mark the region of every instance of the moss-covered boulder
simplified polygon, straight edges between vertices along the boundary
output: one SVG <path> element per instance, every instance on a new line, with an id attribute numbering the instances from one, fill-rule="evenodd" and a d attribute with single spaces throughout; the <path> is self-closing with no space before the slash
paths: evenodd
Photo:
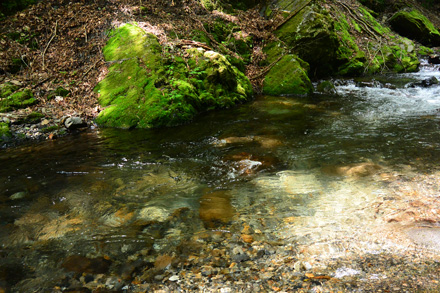
<path id="1" fill-rule="evenodd" d="M 94 88 L 99 94 L 99 101 L 105 108 L 99 115 L 96 120 L 99 125 L 104 126 L 122 128 L 147 128 L 178 125 L 188 122 L 201 112 L 213 109 L 226 108 L 248 100 L 252 95 L 252 86 L 244 74 L 231 64 L 225 56 L 216 52 L 200 49 L 189 49 L 180 51 L 162 47 L 155 36 L 145 32 L 137 26 L 131 24 L 127 24 L 114 31 L 103 51 L 106 61 L 113 62 L 106 77 Z"/>
<path id="2" fill-rule="evenodd" d="M 313 73 L 317 75 L 325 75 L 333 71 L 339 45 L 339 41 L 334 27 L 334 23 L 332 19 L 326 11 L 322 9 L 317 5 L 310 5 L 302 9 L 281 26 L 275 33 L 288 47 L 292 48 L 299 57 L 310 64 Z"/>
<path id="3" fill-rule="evenodd" d="M 0 112 L 8 112 L 16 109 L 25 108 L 35 104 L 38 102 L 33 96 L 33 95 L 31 91 L 27 89 L 24 90 L 20 91 L 19 91 L 12 94 L 4 98 L 0 98 Z"/>
<path id="4" fill-rule="evenodd" d="M 313 93 L 313 85 L 308 77 L 306 68 L 309 66 L 296 56 L 291 54 L 287 54 L 280 59 L 269 71 L 266 75 L 263 82 L 263 93 L 269 95 L 303 95 Z"/>
<path id="5" fill-rule="evenodd" d="M 392 16 L 389 22 L 393 29 L 394 30 L 401 35 L 417 41 L 426 46 L 434 47 L 436 46 L 440 46 L 440 33 L 430 21 L 419 11 L 415 9 L 410 10 L 403 10 L 396 13 Z"/>
<path id="6" fill-rule="evenodd" d="M 277 0 L 278 9 L 287 9 L 286 20 L 275 32 L 279 39 L 277 49 L 272 43 L 265 47 L 265 52 L 270 60 L 272 55 L 295 54 L 310 65 L 310 74 L 312 78 L 327 77 L 336 74 L 342 76 L 354 76 L 386 72 L 408 72 L 418 70 L 419 63 L 414 45 L 412 41 L 394 34 L 389 28 L 385 27 L 374 18 L 371 10 L 361 6 L 354 10 L 344 3 L 327 4 L 323 1 L 309 1 Z"/>

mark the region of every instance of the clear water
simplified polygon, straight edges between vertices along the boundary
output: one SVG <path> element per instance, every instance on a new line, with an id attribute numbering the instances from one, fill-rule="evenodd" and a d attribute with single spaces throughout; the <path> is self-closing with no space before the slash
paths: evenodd
<path id="1" fill-rule="evenodd" d="M 338 96 L 315 95 L 307 98 L 262 96 L 247 104 L 233 109 L 205 114 L 189 125 L 167 129 L 122 131 L 111 129 L 99 129 L 52 141 L 0 151 L 0 286 L 24 290 L 28 286 L 44 290 L 60 284 L 67 272 L 62 268 L 66 258 L 73 255 L 111 258 L 115 266 L 129 259 L 142 257 L 148 262 L 154 262 L 158 255 L 176 253 L 184 243 L 207 233 L 226 235 L 234 242 L 243 234 L 251 233 L 256 241 L 278 241 L 307 246 L 310 254 L 343 253 L 347 248 L 340 247 L 341 239 L 357 239 L 361 249 L 373 249 L 368 228 L 377 225 L 375 215 L 369 207 L 376 202 L 393 194 L 388 177 L 436 172 L 440 155 L 439 117 L 440 99 L 440 85 L 427 88 L 405 88 L 406 83 L 435 76 L 440 79 L 440 69 L 425 64 L 419 73 L 375 77 L 379 81 L 395 84 L 397 89 L 356 86 L 356 81 L 346 81 L 337 87 Z M 242 232 L 244 226 L 250 226 L 252 232 Z"/>

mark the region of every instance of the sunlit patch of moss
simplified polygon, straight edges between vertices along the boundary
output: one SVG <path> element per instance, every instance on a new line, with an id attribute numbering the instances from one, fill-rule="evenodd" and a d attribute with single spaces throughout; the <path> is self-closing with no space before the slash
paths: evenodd
<path id="1" fill-rule="evenodd" d="M 0 98 L 5 98 L 11 95 L 16 91 L 19 87 L 8 82 L 1 84 L 0 85 Z"/>
<path id="2" fill-rule="evenodd" d="M 4 122 L 0 122 L 0 144 L 6 141 L 10 140 L 10 139 L 12 136 L 12 134 L 10 130 L 9 124 Z"/>
<path id="3" fill-rule="evenodd" d="M 426 56 L 429 55 L 434 54 L 434 50 L 430 48 L 423 46 L 419 46 L 418 50 L 417 51 L 418 54 L 422 56 Z"/>
<path id="4" fill-rule="evenodd" d="M 6 98 L 1 99 L 0 102 L 0 112 L 8 112 L 16 109 L 25 108 L 32 105 L 36 104 L 38 101 L 34 98 L 32 92 L 27 89 L 22 91 L 16 92 Z"/>

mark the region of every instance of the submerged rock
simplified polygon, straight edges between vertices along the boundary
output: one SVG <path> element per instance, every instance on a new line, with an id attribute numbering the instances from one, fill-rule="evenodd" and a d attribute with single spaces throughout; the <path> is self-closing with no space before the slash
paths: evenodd
<path id="1" fill-rule="evenodd" d="M 204 194 L 200 199 L 200 203 L 199 214 L 200 218 L 204 223 L 206 227 L 213 228 L 224 225 L 230 222 L 235 214 L 235 210 L 231 203 L 231 196 L 228 191 L 215 191 L 215 192 Z"/>
<path id="2" fill-rule="evenodd" d="M 99 94 L 99 100 L 102 106 L 106 107 L 99 115 L 95 121 L 102 126 L 125 128 L 149 128 L 163 126 L 172 126 L 188 122 L 201 112 L 214 109 L 230 107 L 248 100 L 252 95 L 252 86 L 244 74 L 229 62 L 225 56 L 219 53 L 202 49 L 187 49 L 180 52 L 163 54 L 163 49 L 154 35 L 145 32 L 137 26 L 130 24 L 126 24 L 115 31 L 103 51 L 106 60 L 113 64 L 110 68 L 106 78 L 97 85 L 95 89 Z"/>
<path id="3" fill-rule="evenodd" d="M 377 164 L 369 162 L 354 164 L 343 166 L 332 166 L 324 167 L 323 170 L 326 174 L 332 175 L 345 176 L 355 178 L 370 176 L 378 172 L 382 167 Z"/>
<path id="4" fill-rule="evenodd" d="M 77 255 L 67 257 L 60 266 L 68 271 L 79 273 L 85 273 L 96 274 L 107 273 L 109 269 L 112 262 L 110 260 L 103 258 L 88 258 L 83 256 Z"/>

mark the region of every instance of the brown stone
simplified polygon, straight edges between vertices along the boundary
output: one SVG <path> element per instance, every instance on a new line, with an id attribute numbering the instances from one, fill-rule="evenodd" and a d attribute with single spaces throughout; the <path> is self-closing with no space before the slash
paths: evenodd
<path id="1" fill-rule="evenodd" d="M 252 243 L 254 240 L 254 239 L 252 235 L 242 234 L 241 237 L 244 242 L 248 243 Z"/>
<path id="2" fill-rule="evenodd" d="M 334 175 L 345 176 L 356 178 L 364 177 L 369 176 L 375 174 L 378 170 L 382 169 L 382 167 L 376 164 L 370 162 L 366 162 L 364 163 L 352 164 L 345 166 L 332 166 L 324 167 L 323 170 L 325 173 Z"/>
<path id="3" fill-rule="evenodd" d="M 171 265 L 172 261 L 173 261 L 173 257 L 168 255 L 159 255 L 156 259 L 154 264 L 155 268 L 159 270 L 163 270 L 164 269 L 170 265 Z"/>
<path id="4" fill-rule="evenodd" d="M 200 199 L 199 217 L 204 223 L 206 227 L 212 228 L 220 226 L 226 224 L 230 222 L 235 213 L 235 210 L 231 204 L 229 192 L 225 191 L 215 191 L 215 192 L 204 194 Z"/>
<path id="5" fill-rule="evenodd" d="M 89 258 L 82 256 L 74 255 L 69 257 L 62 263 L 61 267 L 69 271 L 80 273 L 100 274 L 107 273 L 111 264 L 111 261 L 105 258 Z"/>

